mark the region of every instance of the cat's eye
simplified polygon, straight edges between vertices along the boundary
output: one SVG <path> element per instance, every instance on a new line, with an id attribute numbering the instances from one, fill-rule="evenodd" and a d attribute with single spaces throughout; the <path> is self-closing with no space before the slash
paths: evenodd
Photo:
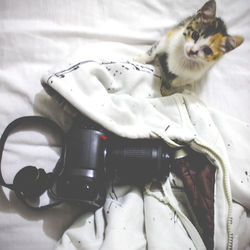
<path id="1" fill-rule="evenodd" d="M 212 53 L 212 52 L 211 48 L 207 46 L 207 48 L 206 46 L 203 50 L 206 55 L 211 55 Z"/>
<path id="2" fill-rule="evenodd" d="M 198 40 L 200 36 L 198 32 L 196 31 L 194 31 L 191 36 L 194 41 L 197 41 Z"/>

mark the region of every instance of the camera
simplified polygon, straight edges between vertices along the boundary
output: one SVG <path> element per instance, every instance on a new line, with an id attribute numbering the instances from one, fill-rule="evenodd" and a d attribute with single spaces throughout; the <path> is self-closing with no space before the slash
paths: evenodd
<path id="1" fill-rule="evenodd" d="M 29 207 L 41 209 L 51 207 L 64 201 L 72 203 L 76 203 L 94 209 L 101 207 L 104 203 L 106 198 L 106 191 L 110 182 L 117 180 L 122 184 L 142 185 L 155 179 L 159 180 L 169 175 L 171 163 L 171 150 L 163 140 L 159 139 L 130 139 L 122 137 L 110 132 L 88 118 L 79 114 L 72 123 L 70 130 L 66 133 L 53 121 L 45 117 L 33 116 L 22 117 L 15 120 L 7 126 L 0 139 L 0 163 L 2 158 L 5 143 L 10 133 L 22 125 L 45 125 L 49 128 L 60 134 L 62 139 L 61 155 L 52 173 L 47 173 L 41 168 L 37 168 L 34 166 L 27 166 L 20 169 L 16 174 L 12 184 L 6 183 L 3 178 L 0 164 L 0 185 L 8 188 L 14 191 L 18 197 Z M 46 199 L 45 205 L 42 198 Z"/>
<path id="2" fill-rule="evenodd" d="M 160 179 L 168 176 L 170 167 L 171 151 L 164 141 L 160 139 L 129 139 L 118 136 L 106 130 L 101 126 L 82 115 L 76 118 L 70 130 L 66 135 L 66 147 L 63 165 L 63 169 L 50 189 L 50 194 L 54 199 L 81 204 L 93 208 L 99 208 L 104 204 L 106 197 L 106 192 L 107 186 L 111 179 L 117 177 L 120 183 L 129 184 L 142 185 L 154 179 Z"/>

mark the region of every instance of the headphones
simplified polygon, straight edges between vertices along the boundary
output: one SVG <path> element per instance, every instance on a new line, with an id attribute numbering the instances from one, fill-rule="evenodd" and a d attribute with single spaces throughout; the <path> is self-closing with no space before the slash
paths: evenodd
<path id="1" fill-rule="evenodd" d="M 0 139 L 0 185 L 8 188 L 14 191 L 17 197 L 29 207 L 31 208 L 40 209 L 51 207 L 59 204 L 61 202 L 54 197 L 52 198 L 49 194 L 50 189 L 56 181 L 61 172 L 62 172 L 66 155 L 66 149 L 65 136 L 63 130 L 53 121 L 45 117 L 37 116 L 26 116 L 17 119 L 13 121 L 7 126 L 2 135 Z M 1 167 L 1 163 L 4 147 L 5 144 L 9 135 L 20 126 L 30 125 L 31 124 L 38 126 L 46 126 L 60 134 L 61 140 L 62 140 L 61 153 L 59 160 L 58 160 L 54 169 L 52 173 L 46 173 L 44 169 L 33 166 L 27 166 L 18 171 L 13 180 L 13 184 L 7 184 L 4 180 L 2 174 Z M 48 192 L 45 199 L 49 199 L 44 206 L 44 204 L 41 205 L 39 201 L 40 197 L 45 194 L 47 190 Z"/>

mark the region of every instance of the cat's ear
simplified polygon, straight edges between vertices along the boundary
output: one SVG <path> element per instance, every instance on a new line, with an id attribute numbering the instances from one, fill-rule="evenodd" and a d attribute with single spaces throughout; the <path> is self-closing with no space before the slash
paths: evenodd
<path id="1" fill-rule="evenodd" d="M 225 53 L 226 53 L 236 48 L 242 44 L 244 40 L 244 38 L 240 36 L 226 36 L 223 47 Z"/>
<path id="2" fill-rule="evenodd" d="M 199 19 L 203 22 L 207 22 L 215 18 L 216 12 L 216 4 L 215 0 L 211 0 L 207 2 L 206 2 L 200 10 L 198 10 L 197 14 Z"/>

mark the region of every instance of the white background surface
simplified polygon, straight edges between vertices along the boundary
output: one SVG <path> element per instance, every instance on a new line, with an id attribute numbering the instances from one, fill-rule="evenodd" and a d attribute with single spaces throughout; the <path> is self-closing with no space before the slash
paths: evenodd
<path id="1" fill-rule="evenodd" d="M 104 41 L 118 42 L 129 45 L 145 50 L 168 30 L 179 21 L 195 12 L 206 1 L 164 0 L 117 1 L 91 0 L 77 1 L 61 0 L 50 1 L 46 0 L 0 0 L 0 134 L 12 119 L 22 116 L 35 114 L 47 116 L 57 121 L 63 126 L 67 117 L 59 107 L 43 92 L 40 80 L 42 74 L 59 62 L 64 60 L 79 47 Z M 227 55 L 216 65 L 195 89 L 196 93 L 209 106 L 250 124 L 250 66 L 249 62 L 250 42 L 250 2 L 246 0 L 217 0 L 217 12 L 226 22 L 230 34 L 241 35 L 245 37 L 245 42 L 239 48 Z M 20 203 L 13 194 L 4 189 L 0 193 L 0 250 L 32 249 L 51 249 L 64 231 L 80 213 L 79 209 L 66 206 L 43 212 L 30 210 Z M 10 181 L 16 170 L 28 164 L 48 168 L 53 167 L 58 156 L 59 147 L 52 147 L 58 144 L 54 140 L 36 133 L 30 134 L 26 131 L 12 136 L 8 142 L 2 164 L 6 178 Z M 47 148 L 48 143 L 52 146 Z"/>

